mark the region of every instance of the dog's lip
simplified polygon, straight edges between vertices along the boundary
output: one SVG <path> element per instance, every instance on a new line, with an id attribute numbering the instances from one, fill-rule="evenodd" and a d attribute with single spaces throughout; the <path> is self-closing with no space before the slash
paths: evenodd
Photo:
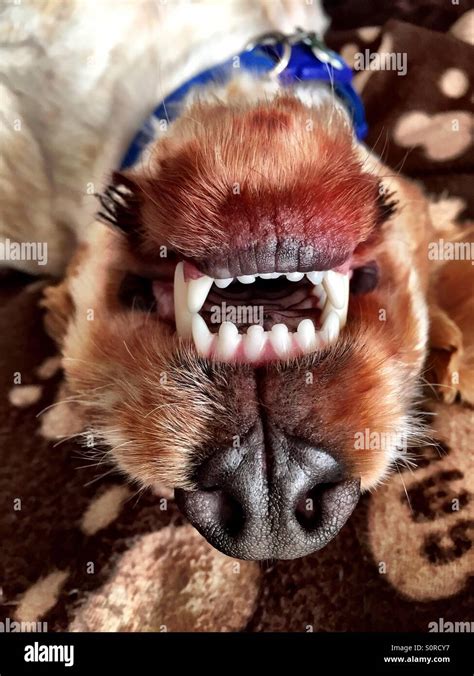
<path id="1" fill-rule="evenodd" d="M 307 240 L 300 236 L 280 236 L 268 237 L 263 240 L 250 240 L 242 234 L 235 243 L 218 252 L 212 251 L 202 259 L 183 257 L 194 270 L 193 274 L 203 274 L 216 279 L 268 273 L 297 271 L 306 272 L 317 270 L 337 270 L 346 273 L 350 267 L 350 262 L 354 251 L 353 244 L 336 237 Z"/>
<path id="2" fill-rule="evenodd" d="M 235 278 L 249 276 L 258 276 L 264 274 L 289 274 L 298 272 L 309 273 L 315 270 L 315 267 L 297 266 L 283 270 L 272 265 L 261 266 L 256 269 L 255 266 L 244 267 L 240 269 L 239 274 L 231 274 L 228 267 L 217 266 L 213 275 L 209 268 L 204 262 L 194 262 L 186 258 L 182 258 L 184 279 L 187 282 L 207 276 L 217 280 L 226 280 L 231 278 Z M 330 265 L 326 262 L 318 267 L 318 271 L 327 271 L 331 270 L 343 274 L 351 274 L 352 259 L 350 255 L 342 263 L 335 265 Z"/>

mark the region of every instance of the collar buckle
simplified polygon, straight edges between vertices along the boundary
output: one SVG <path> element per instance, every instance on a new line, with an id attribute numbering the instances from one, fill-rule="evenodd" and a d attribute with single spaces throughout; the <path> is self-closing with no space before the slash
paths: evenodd
<path id="1" fill-rule="evenodd" d="M 277 59 L 275 66 L 267 72 L 268 77 L 278 77 L 287 67 L 290 62 L 292 51 L 291 35 L 290 37 L 278 31 L 273 31 L 261 34 L 247 43 L 245 47 L 244 51 L 251 51 L 258 46 L 271 47 L 281 46 L 282 50 L 281 56 L 275 49 L 275 55 Z"/>

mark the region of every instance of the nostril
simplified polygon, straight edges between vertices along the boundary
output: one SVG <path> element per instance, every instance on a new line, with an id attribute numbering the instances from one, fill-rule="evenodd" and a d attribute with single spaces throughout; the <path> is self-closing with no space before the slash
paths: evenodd
<path id="1" fill-rule="evenodd" d="M 218 519 L 221 526 L 227 533 L 228 535 L 233 536 L 237 535 L 243 527 L 245 519 L 244 511 L 240 503 L 227 492 L 219 488 L 215 488 L 210 491 L 215 495 L 214 499 L 218 508 Z"/>
<path id="2" fill-rule="evenodd" d="M 318 483 L 298 499 L 295 509 L 295 515 L 298 522 L 305 530 L 310 531 L 317 529 L 322 525 L 323 519 L 323 497 L 329 490 L 337 485 L 337 483 Z"/>
<path id="3" fill-rule="evenodd" d="M 246 521 L 245 511 L 240 502 L 233 497 L 230 493 L 218 486 L 214 486 L 209 488 L 187 491 L 180 489 L 175 489 L 175 498 L 180 509 L 193 525 L 207 537 L 211 533 L 220 533 L 235 538 L 242 530 Z"/>

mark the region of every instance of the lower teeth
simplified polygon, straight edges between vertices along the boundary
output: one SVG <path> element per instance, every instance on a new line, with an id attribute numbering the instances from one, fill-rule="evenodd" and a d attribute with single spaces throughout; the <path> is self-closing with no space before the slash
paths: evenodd
<path id="1" fill-rule="evenodd" d="M 343 286 L 339 275 L 333 286 L 324 276 L 322 286 L 315 286 L 313 292 L 318 298 L 318 306 L 321 310 L 321 328 L 317 331 L 312 320 L 308 318 L 301 320 L 295 332 L 289 330 L 285 323 L 275 323 L 269 331 L 265 331 L 262 325 L 256 324 L 249 326 L 246 333 L 239 333 L 237 326 L 233 322 L 225 321 L 221 323 L 218 333 L 211 333 L 206 322 L 196 309 L 198 304 L 196 300 L 199 290 L 193 295 L 193 305 L 190 311 L 187 300 L 188 284 L 184 279 L 182 264 L 178 264 L 175 273 L 175 316 L 178 335 L 185 338 L 192 338 L 198 353 L 203 357 L 216 359 L 220 361 L 258 362 L 276 359 L 291 358 L 321 350 L 334 343 L 346 321 L 348 294 L 348 279 L 343 281 L 347 288 Z M 193 292 L 198 286 L 209 287 L 209 278 L 194 280 Z M 291 282 L 296 282 L 301 273 L 291 273 L 287 276 Z M 324 273 L 309 273 L 314 276 Z M 251 284 L 246 278 L 244 283 Z"/>

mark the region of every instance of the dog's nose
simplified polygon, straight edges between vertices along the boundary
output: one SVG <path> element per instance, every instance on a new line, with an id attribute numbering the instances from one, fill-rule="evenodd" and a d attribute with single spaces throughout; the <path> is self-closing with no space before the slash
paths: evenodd
<path id="1" fill-rule="evenodd" d="M 360 479 L 347 479 L 339 461 L 325 450 L 277 435 L 267 435 L 266 444 L 262 442 L 262 435 L 255 429 L 237 448 L 232 447 L 216 451 L 196 472 L 198 489 L 191 491 L 176 490 L 176 498 L 180 509 L 201 534 L 215 547 L 227 555 L 243 559 L 294 559 L 323 548 L 340 530 L 356 506 L 359 496 Z"/>

